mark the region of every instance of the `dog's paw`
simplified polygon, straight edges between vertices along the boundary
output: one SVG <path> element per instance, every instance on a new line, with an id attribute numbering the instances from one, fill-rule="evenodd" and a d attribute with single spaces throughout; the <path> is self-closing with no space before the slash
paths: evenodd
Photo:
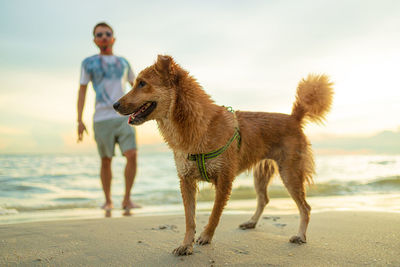
<path id="1" fill-rule="evenodd" d="M 257 222 L 251 221 L 250 219 L 250 221 L 243 223 L 239 225 L 239 228 L 243 230 L 250 229 L 254 229 L 256 226 Z"/>
<path id="2" fill-rule="evenodd" d="M 210 243 L 212 239 L 212 236 L 210 236 L 206 234 L 203 232 L 196 241 L 196 244 L 199 245 L 205 245 Z"/>
<path id="3" fill-rule="evenodd" d="M 193 253 L 193 246 L 191 245 L 182 245 L 178 247 L 179 248 L 174 249 L 172 253 L 177 256 L 181 256 L 190 255 Z"/>
<path id="4" fill-rule="evenodd" d="M 292 243 L 301 244 L 306 243 L 306 240 L 304 236 L 302 239 L 302 237 L 295 235 L 296 236 L 292 236 L 290 239 L 291 244 Z"/>

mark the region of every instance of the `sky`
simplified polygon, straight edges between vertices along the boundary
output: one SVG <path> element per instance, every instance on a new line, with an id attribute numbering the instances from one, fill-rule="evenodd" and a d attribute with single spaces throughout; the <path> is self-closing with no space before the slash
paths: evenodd
<path id="1" fill-rule="evenodd" d="M 231 106 L 236 110 L 262 111 L 290 113 L 298 81 L 309 73 L 326 73 L 335 84 L 334 104 L 324 126 L 309 124 L 305 129 L 311 141 L 350 136 L 363 138 L 384 131 L 400 131 L 400 78 L 400 1 L 341 0 L 337 1 L 104 1 L 18 1 L 0 1 L 0 153 L 87 153 L 96 151 L 92 128 L 92 117 L 94 110 L 94 91 L 89 87 L 83 118 L 90 131 L 83 143 L 76 143 L 76 105 L 81 62 L 84 58 L 99 53 L 93 42 L 92 29 L 97 22 L 105 21 L 113 27 L 116 39 L 114 54 L 124 56 L 132 65 L 136 74 L 149 65 L 153 64 L 158 54 L 168 54 L 193 75 L 217 104 Z M 138 145 L 163 143 L 155 122 L 148 122 L 137 128 Z"/>

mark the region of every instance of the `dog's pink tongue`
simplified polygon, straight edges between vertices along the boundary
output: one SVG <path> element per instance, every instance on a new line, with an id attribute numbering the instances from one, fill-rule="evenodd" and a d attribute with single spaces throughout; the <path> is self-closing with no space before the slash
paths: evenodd
<path id="1" fill-rule="evenodd" d="M 141 112 L 140 109 L 139 111 L 135 113 L 130 115 L 129 118 L 128 123 L 129 123 L 134 120 L 138 113 L 139 114 Z"/>
<path id="2" fill-rule="evenodd" d="M 134 120 L 136 116 L 140 113 L 145 111 L 146 109 L 146 108 L 144 105 L 142 108 L 135 113 L 130 115 L 129 118 L 128 123 L 129 123 Z"/>

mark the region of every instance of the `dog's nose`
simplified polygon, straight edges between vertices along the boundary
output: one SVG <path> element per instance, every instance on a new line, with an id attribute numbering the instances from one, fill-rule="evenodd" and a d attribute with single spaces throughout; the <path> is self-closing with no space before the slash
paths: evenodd
<path id="1" fill-rule="evenodd" d="M 117 102 L 113 104 L 113 108 L 116 110 L 118 110 L 118 109 L 120 106 L 120 104 L 118 100 Z"/>

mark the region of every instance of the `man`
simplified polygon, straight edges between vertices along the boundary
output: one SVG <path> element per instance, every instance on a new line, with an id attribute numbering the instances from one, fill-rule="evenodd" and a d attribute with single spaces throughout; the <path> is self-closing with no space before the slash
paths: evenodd
<path id="1" fill-rule="evenodd" d="M 100 50 L 99 54 L 86 58 L 82 63 L 80 84 L 77 107 L 78 113 L 78 142 L 82 141 L 84 132 L 88 133 L 82 119 L 82 115 L 88 83 L 91 81 L 96 94 L 96 98 L 95 111 L 93 119 L 93 125 L 98 151 L 101 158 L 101 169 L 100 173 L 102 185 L 106 200 L 102 208 L 109 213 L 113 207 L 113 203 L 111 197 L 111 182 L 112 178 L 111 163 L 114 155 L 115 144 L 118 143 L 122 154 L 126 157 L 125 178 L 125 195 L 121 207 L 129 213 L 129 209 L 141 207 L 130 200 L 130 193 L 134 180 L 136 172 L 136 137 L 134 128 L 128 125 L 127 121 L 128 117 L 122 117 L 113 110 L 113 103 L 123 96 L 127 81 L 133 86 L 134 74 L 127 60 L 121 57 L 115 56 L 112 49 L 115 39 L 113 33 L 113 29 L 107 24 L 103 22 L 98 24 L 93 28 L 94 42 Z"/>

